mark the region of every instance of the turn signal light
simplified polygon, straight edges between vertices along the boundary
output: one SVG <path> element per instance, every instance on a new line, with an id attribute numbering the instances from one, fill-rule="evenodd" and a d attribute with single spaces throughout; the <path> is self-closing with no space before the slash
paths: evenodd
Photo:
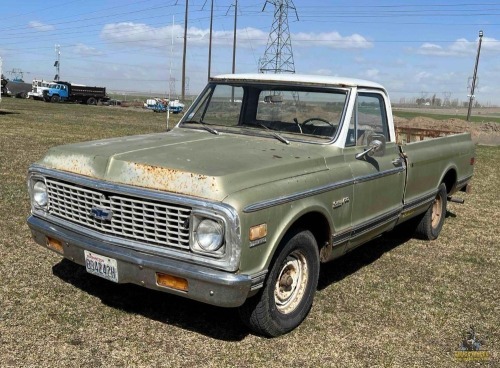
<path id="1" fill-rule="evenodd" d="M 61 254 L 65 253 L 64 252 L 62 243 L 59 240 L 51 238 L 47 238 L 47 242 L 46 243 L 47 247 Z"/>
<path id="2" fill-rule="evenodd" d="M 257 225 L 250 228 L 249 236 L 249 240 L 252 241 L 263 238 L 267 236 L 267 224 L 265 223 L 263 224 Z"/>
<path id="3" fill-rule="evenodd" d="M 186 279 L 178 277 L 171 275 L 160 273 L 156 273 L 156 281 L 159 286 L 167 287 L 173 289 L 183 291 L 188 291 L 188 282 Z"/>

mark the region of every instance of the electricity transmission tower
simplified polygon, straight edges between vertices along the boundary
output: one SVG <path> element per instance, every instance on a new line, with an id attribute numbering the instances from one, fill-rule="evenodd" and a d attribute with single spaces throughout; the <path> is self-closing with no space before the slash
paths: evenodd
<path id="1" fill-rule="evenodd" d="M 288 13 L 289 9 L 293 9 L 298 21 L 298 15 L 293 0 L 266 0 L 262 12 L 268 3 L 274 6 L 274 18 L 264 55 L 260 62 L 260 67 L 259 69 L 261 73 L 295 73 L 295 69 L 293 53 L 289 28 L 288 23 Z"/>
<path id="2" fill-rule="evenodd" d="M 24 82 L 24 74 L 30 74 L 30 72 L 24 72 L 22 69 L 18 68 L 14 68 L 10 71 L 7 71 L 7 73 L 13 75 L 13 80 L 15 81 L 19 81 Z"/>
<path id="3" fill-rule="evenodd" d="M 444 92 L 443 91 L 444 97 L 443 107 L 444 106 L 448 106 L 452 103 L 450 103 L 450 99 L 452 92 L 448 91 Z"/>
<path id="4" fill-rule="evenodd" d="M 171 96 L 171 98 L 175 98 L 172 96 L 176 96 L 176 78 L 174 77 L 170 77 L 169 82 L 169 96 Z"/>

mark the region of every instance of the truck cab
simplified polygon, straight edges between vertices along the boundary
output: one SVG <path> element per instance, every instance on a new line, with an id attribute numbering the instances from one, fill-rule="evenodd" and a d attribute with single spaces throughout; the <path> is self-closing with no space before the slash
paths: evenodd
<path id="1" fill-rule="evenodd" d="M 66 85 L 57 83 L 49 83 L 48 88 L 43 90 L 43 99 L 47 102 L 53 102 L 55 103 L 60 101 L 64 101 L 68 99 L 68 88 Z"/>
<path id="2" fill-rule="evenodd" d="M 32 91 L 28 93 L 28 98 L 30 98 L 38 100 L 43 100 L 44 96 L 44 91 L 49 89 L 51 82 L 45 81 L 46 80 L 33 79 L 32 84 Z"/>

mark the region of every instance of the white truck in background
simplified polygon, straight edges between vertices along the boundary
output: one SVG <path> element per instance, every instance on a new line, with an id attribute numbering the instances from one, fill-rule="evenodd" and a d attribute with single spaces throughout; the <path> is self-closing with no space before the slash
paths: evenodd
<path id="1" fill-rule="evenodd" d="M 43 91 L 49 89 L 49 86 L 51 82 L 43 80 L 35 79 L 33 79 L 32 86 L 32 91 L 28 93 L 28 98 L 36 99 L 37 100 L 43 100 Z"/>

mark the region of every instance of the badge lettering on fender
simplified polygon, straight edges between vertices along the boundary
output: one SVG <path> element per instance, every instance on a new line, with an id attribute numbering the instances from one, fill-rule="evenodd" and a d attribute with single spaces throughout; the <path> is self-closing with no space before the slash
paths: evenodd
<path id="1" fill-rule="evenodd" d="M 340 200 L 336 201 L 335 200 L 332 204 L 332 208 L 335 209 L 340 207 L 347 203 L 351 202 L 350 201 L 349 197 L 345 197 Z"/>

